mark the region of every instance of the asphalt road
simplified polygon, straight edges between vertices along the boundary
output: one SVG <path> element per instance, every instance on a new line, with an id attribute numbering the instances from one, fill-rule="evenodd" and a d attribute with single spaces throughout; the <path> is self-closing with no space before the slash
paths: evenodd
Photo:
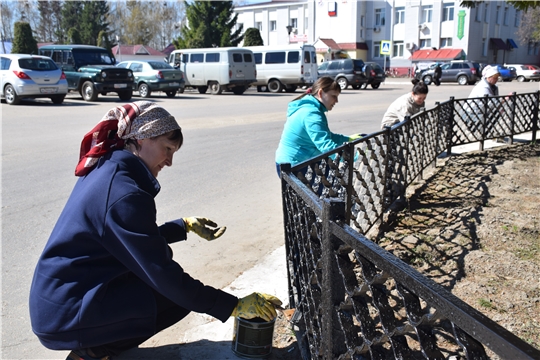
<path id="1" fill-rule="evenodd" d="M 152 100 L 158 102 L 176 117 L 184 132 L 185 144 L 175 156 L 173 166 L 162 171 L 158 177 L 163 189 L 156 199 L 159 223 L 185 216 L 206 216 L 229 228 L 224 236 L 211 243 L 189 234 L 188 241 L 173 245 L 176 260 L 193 276 L 214 287 L 223 288 L 283 243 L 280 185 L 275 170 L 274 155 L 282 130 L 288 102 L 301 93 L 281 94 L 258 93 L 251 89 L 241 96 L 225 93 L 219 97 L 188 91 L 172 100 L 159 93 Z M 27 306 L 30 283 L 36 262 L 76 180 L 74 174 L 81 139 L 109 109 L 123 103 L 115 96 L 100 96 L 97 102 L 87 103 L 79 97 L 70 95 L 62 105 L 56 106 L 46 99 L 25 102 L 19 106 L 10 106 L 2 102 L 2 280 L 2 359 L 64 359 L 68 352 L 51 352 L 41 345 L 31 330 Z M 344 134 L 378 131 L 383 112 L 395 98 L 411 90 L 411 84 L 402 79 L 390 79 L 377 90 L 346 90 L 339 96 L 339 102 L 328 115 L 331 131 Z M 436 101 L 467 97 L 473 86 L 444 84 L 439 87 L 430 86 L 426 107 L 432 108 Z M 512 83 L 500 83 L 500 94 L 540 91 L 540 83 Z M 179 331 L 188 330 L 192 320 L 188 319 L 179 326 Z M 255 283 L 252 291 L 258 291 Z"/>

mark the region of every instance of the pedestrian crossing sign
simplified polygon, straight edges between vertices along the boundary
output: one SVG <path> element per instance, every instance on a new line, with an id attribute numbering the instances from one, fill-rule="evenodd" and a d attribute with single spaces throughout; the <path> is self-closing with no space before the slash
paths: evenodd
<path id="1" fill-rule="evenodd" d="M 391 55 L 390 49 L 391 45 L 391 41 L 381 41 L 380 54 L 383 55 Z"/>

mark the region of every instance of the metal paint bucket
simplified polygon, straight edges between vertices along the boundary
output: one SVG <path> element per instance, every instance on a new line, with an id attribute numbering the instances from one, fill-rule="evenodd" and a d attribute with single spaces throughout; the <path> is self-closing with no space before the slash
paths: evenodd
<path id="1" fill-rule="evenodd" d="M 272 353 L 273 330 L 274 332 L 275 319 L 269 322 L 267 322 L 261 318 L 247 319 L 236 317 L 235 319 L 234 326 L 232 348 L 233 353 L 238 356 L 244 358 L 266 358 Z"/>

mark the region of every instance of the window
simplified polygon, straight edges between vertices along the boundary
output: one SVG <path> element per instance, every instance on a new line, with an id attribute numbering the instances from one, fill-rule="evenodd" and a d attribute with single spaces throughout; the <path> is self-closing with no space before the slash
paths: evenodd
<path id="1" fill-rule="evenodd" d="M 311 59 L 310 52 L 308 51 L 304 51 L 304 63 L 311 63 Z"/>
<path id="2" fill-rule="evenodd" d="M 489 17 L 489 5 L 488 3 L 484 3 L 484 22 L 486 22 L 487 24 Z"/>
<path id="3" fill-rule="evenodd" d="M 517 27 L 519 27 L 520 26 L 521 12 L 520 10 L 516 10 L 514 22 L 514 26 Z"/>
<path id="4" fill-rule="evenodd" d="M 432 21 L 432 19 L 433 5 L 429 5 L 425 6 L 422 6 L 422 22 L 425 23 L 431 23 Z"/>
<path id="5" fill-rule="evenodd" d="M 362 14 L 360 21 L 361 28 L 362 27 L 366 26 L 364 24 L 365 18 Z"/>
<path id="6" fill-rule="evenodd" d="M 460 63 L 452 63 L 451 67 L 449 68 L 454 69 L 462 69 L 464 64 Z"/>
<path id="7" fill-rule="evenodd" d="M 308 28 L 308 23 L 309 25 L 308 19 L 310 19 L 306 16 L 304 20 L 304 29 L 307 30 Z"/>
<path id="8" fill-rule="evenodd" d="M 204 61 L 204 54 L 200 53 L 201 54 L 191 54 L 190 61 L 191 62 L 193 63 L 202 62 Z"/>
<path id="9" fill-rule="evenodd" d="M 290 24 L 293 28 L 297 28 L 298 26 L 297 27 L 298 21 L 297 23 L 297 18 L 291 18 L 290 20 Z"/>
<path id="10" fill-rule="evenodd" d="M 253 61 L 253 59 L 251 53 L 245 53 L 243 54 L 244 58 L 244 62 L 247 63 L 252 63 Z"/>
<path id="11" fill-rule="evenodd" d="M 272 22 L 271 20 L 269 24 L 270 30 L 271 31 L 276 31 L 277 29 L 277 25 L 276 20 L 272 20 Z"/>
<path id="12" fill-rule="evenodd" d="M 384 26 L 385 24 L 385 9 L 375 9 L 375 26 Z"/>
<path id="13" fill-rule="evenodd" d="M 441 43 L 440 47 L 442 48 L 443 47 L 451 47 L 452 45 L 452 38 L 441 38 Z"/>
<path id="14" fill-rule="evenodd" d="M 244 62 L 243 61 L 242 54 L 240 53 L 233 53 L 233 62 L 238 63 Z"/>
<path id="15" fill-rule="evenodd" d="M 394 42 L 393 51 L 393 57 L 403 57 L 404 51 L 404 43 L 402 42 Z"/>
<path id="16" fill-rule="evenodd" d="M 483 38 L 482 41 L 482 56 L 487 56 L 487 49 L 486 38 Z"/>
<path id="17" fill-rule="evenodd" d="M 539 53 L 539 46 L 538 42 L 534 42 L 530 41 L 528 44 L 528 55 L 538 55 Z"/>
<path id="18" fill-rule="evenodd" d="M 218 53 L 207 53 L 206 56 L 205 62 L 219 62 L 220 60 L 220 54 Z"/>
<path id="19" fill-rule="evenodd" d="M 329 70 L 337 70 L 341 68 L 340 63 L 340 61 L 333 61 L 329 64 L 328 69 Z"/>
<path id="20" fill-rule="evenodd" d="M 405 7 L 396 7 L 395 10 L 395 24 L 400 24 L 405 22 Z"/>
<path id="21" fill-rule="evenodd" d="M 420 42 L 420 48 L 431 48 L 431 39 L 421 39 Z"/>
<path id="22" fill-rule="evenodd" d="M 255 63 L 258 64 L 262 64 L 262 53 L 254 53 Z"/>
<path id="23" fill-rule="evenodd" d="M 6 58 L 2 57 L 1 60 L 1 70 L 8 70 L 10 66 L 11 62 L 11 59 Z"/>
<path id="24" fill-rule="evenodd" d="M 381 56 L 380 51 L 380 47 L 381 43 L 379 42 L 375 42 L 373 46 L 373 58 L 380 58 Z"/>
<path id="25" fill-rule="evenodd" d="M 262 22 L 255 22 L 255 28 L 256 28 L 260 31 L 262 31 Z"/>
<path id="26" fill-rule="evenodd" d="M 481 10 L 481 6 L 479 3 L 476 7 L 475 12 L 476 10 L 475 15 L 475 21 L 480 22 L 481 20 L 481 14 L 482 14 Z"/>
<path id="27" fill-rule="evenodd" d="M 442 21 L 453 21 L 454 19 L 454 4 L 444 4 L 443 7 L 443 14 Z"/>
<path id="28" fill-rule="evenodd" d="M 299 51 L 290 51 L 287 55 L 287 63 L 298 63 L 300 55 L 299 56 Z"/>
<path id="29" fill-rule="evenodd" d="M 497 6 L 496 9 L 495 20 L 496 24 L 500 24 L 500 6 Z"/>
<path id="30" fill-rule="evenodd" d="M 281 63 L 281 64 L 285 63 L 285 52 L 268 52 L 266 55 L 265 59 L 265 63 L 268 64 L 277 64 Z"/>
<path id="31" fill-rule="evenodd" d="M 508 25 L 508 9 L 509 11 L 508 7 L 505 7 L 503 15 L 503 25 Z"/>

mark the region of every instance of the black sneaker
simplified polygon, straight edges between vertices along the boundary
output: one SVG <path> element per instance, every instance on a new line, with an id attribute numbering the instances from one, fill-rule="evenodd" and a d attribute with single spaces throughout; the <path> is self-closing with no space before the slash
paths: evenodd
<path id="1" fill-rule="evenodd" d="M 75 350 L 71 351 L 66 360 L 112 360 L 111 356 L 99 357 L 91 356 L 86 349 L 82 349 L 80 350 Z"/>

